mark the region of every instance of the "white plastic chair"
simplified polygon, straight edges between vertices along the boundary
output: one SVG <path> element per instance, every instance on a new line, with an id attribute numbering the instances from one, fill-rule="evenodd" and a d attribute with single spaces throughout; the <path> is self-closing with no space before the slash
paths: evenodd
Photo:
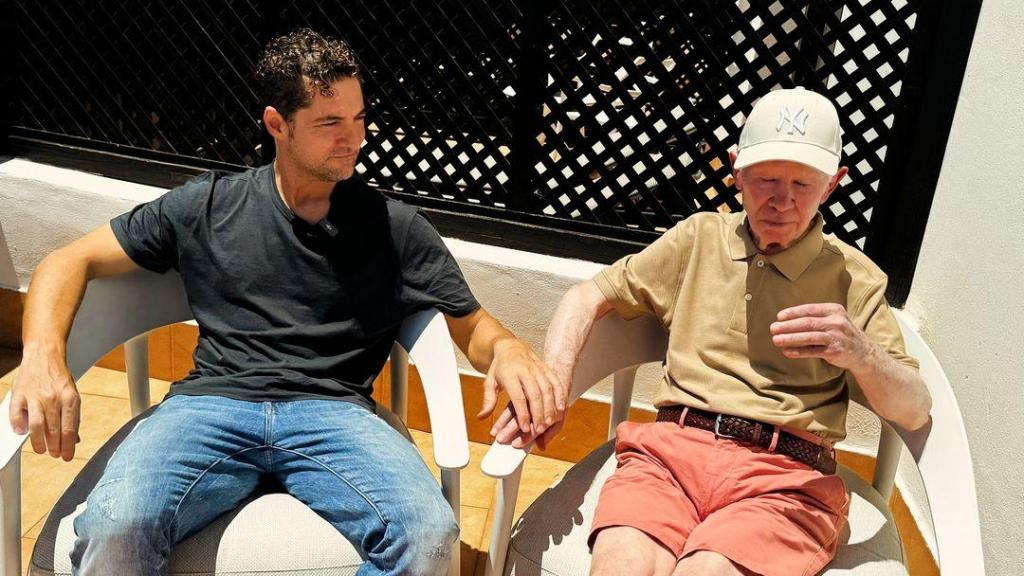
<path id="1" fill-rule="evenodd" d="M 100 358 L 121 343 L 125 343 L 125 356 L 132 414 L 136 416 L 149 407 L 147 332 L 162 326 L 192 319 L 179 275 L 172 271 L 162 275 L 144 271 L 90 282 L 70 333 L 67 346 L 68 367 L 76 381 Z M 442 489 L 458 520 L 459 510 L 460 470 L 469 463 L 469 450 L 459 377 L 454 351 L 443 315 L 435 309 L 413 314 L 404 321 L 391 355 L 391 409 L 404 423 L 406 418 L 408 358 L 412 357 L 422 381 L 432 429 L 435 462 L 441 470 Z M 14 433 L 8 417 L 9 393 L 0 405 L 0 512 L 2 516 L 0 558 L 4 576 L 21 575 L 20 516 L 20 453 L 27 436 Z M 458 574 L 460 546 L 457 539 L 452 548 L 450 575 Z"/>
<path id="2" fill-rule="evenodd" d="M 973 468 L 962 418 L 950 385 L 935 356 L 908 322 L 903 312 L 896 312 L 909 353 L 921 361 L 921 374 L 933 398 L 932 423 L 912 433 L 882 421 L 874 480 L 869 487 L 848 470 L 840 469 L 849 489 L 857 485 L 857 502 L 851 502 L 850 524 L 866 525 L 871 531 L 869 540 L 884 540 L 882 532 L 888 529 L 895 544 L 894 562 L 902 572 L 902 551 L 887 507 L 904 445 L 918 468 L 927 496 L 937 547 L 938 562 L 943 574 L 984 575 L 983 558 Z M 520 449 L 494 443 L 482 462 L 483 473 L 499 479 L 486 575 L 543 573 L 547 575 L 585 573 L 591 559 L 582 534 L 589 530 L 590 520 L 581 511 L 594 503 L 603 480 L 613 471 L 612 443 L 606 444 L 574 467 L 559 484 L 552 487 L 525 512 L 516 528 L 516 536 L 524 535 L 524 552 L 514 551 L 521 564 L 517 569 L 510 557 L 510 539 L 522 464 L 533 445 Z M 614 374 L 614 391 L 607 438 L 614 439 L 616 426 L 627 418 L 637 366 L 650 362 L 663 362 L 668 339 L 662 327 L 653 319 L 643 318 L 627 322 L 614 313 L 597 322 L 579 360 L 569 399 L 574 401 L 608 374 Z M 843 546 L 833 564 L 823 574 L 893 573 L 880 562 L 872 562 L 875 552 L 870 549 L 845 555 Z M 552 518 L 552 509 L 573 519 Z M 854 400 L 863 405 L 867 403 L 853 390 Z M 876 546 L 885 542 L 859 542 L 867 546 Z M 574 476 L 577 467 L 586 470 Z"/>

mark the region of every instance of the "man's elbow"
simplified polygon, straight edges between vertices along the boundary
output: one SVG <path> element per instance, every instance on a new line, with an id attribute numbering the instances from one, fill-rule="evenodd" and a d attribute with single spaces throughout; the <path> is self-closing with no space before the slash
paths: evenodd
<path id="1" fill-rule="evenodd" d="M 612 307 L 596 283 L 592 280 L 586 280 L 572 286 L 562 298 L 562 304 L 567 304 L 587 310 L 595 319 L 603 317 Z"/>
<path id="2" fill-rule="evenodd" d="M 37 265 L 33 273 L 33 277 L 55 274 L 63 275 L 68 272 L 79 270 L 87 271 L 87 263 L 77 256 L 69 251 L 67 246 L 55 249 L 45 256 Z"/>
<path id="3" fill-rule="evenodd" d="M 914 409 L 909 411 L 899 424 L 906 429 L 912 431 L 917 430 L 925 426 L 930 421 L 931 415 L 932 401 L 930 396 L 925 389 Z"/>

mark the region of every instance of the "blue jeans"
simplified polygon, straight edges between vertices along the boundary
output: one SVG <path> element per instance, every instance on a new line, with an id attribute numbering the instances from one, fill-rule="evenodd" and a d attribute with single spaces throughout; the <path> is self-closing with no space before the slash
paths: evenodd
<path id="1" fill-rule="evenodd" d="M 77 538 L 71 555 L 75 575 L 150 575 L 167 573 L 170 547 L 205 527 L 218 516 L 233 509 L 254 490 L 263 475 L 275 477 L 287 491 L 333 525 L 365 558 L 358 575 L 430 575 L 446 573 L 450 548 L 459 532 L 451 509 L 415 447 L 380 418 L 360 406 L 341 401 L 245 402 L 217 396 L 181 396 L 170 397 L 137 425 L 112 456 L 103 475 L 87 499 L 87 509 L 73 522 Z"/>

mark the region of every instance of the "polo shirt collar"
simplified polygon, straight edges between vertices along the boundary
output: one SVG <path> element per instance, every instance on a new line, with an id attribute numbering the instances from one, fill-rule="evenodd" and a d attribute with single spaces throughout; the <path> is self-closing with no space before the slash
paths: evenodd
<path id="1" fill-rule="evenodd" d="M 729 230 L 729 247 L 731 260 L 744 260 L 752 256 L 758 252 L 755 244 L 749 232 L 746 215 L 743 211 L 732 215 L 734 221 Z"/>
<path id="2" fill-rule="evenodd" d="M 807 233 L 794 244 L 782 252 L 767 257 L 768 261 L 789 280 L 794 281 L 801 275 L 820 254 L 823 244 L 823 220 L 820 213 L 814 217 Z M 744 260 L 758 253 L 757 248 L 750 234 L 745 213 L 736 213 L 735 222 L 730 230 L 729 243 L 730 257 L 734 260 Z"/>
<path id="3" fill-rule="evenodd" d="M 807 233 L 795 243 L 782 252 L 767 257 L 772 265 L 791 281 L 795 281 L 811 264 L 819 255 L 823 246 L 823 219 L 820 213 L 815 216 Z"/>

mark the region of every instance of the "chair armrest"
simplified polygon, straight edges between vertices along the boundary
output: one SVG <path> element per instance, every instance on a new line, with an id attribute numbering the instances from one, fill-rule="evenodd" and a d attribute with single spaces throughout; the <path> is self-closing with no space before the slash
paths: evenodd
<path id="1" fill-rule="evenodd" d="M 496 440 L 487 451 L 481 463 L 481 469 L 484 474 L 490 477 L 500 479 L 510 476 L 520 467 L 533 447 L 533 442 L 522 448 L 515 448 L 510 445 L 498 443 Z"/>
<path id="2" fill-rule="evenodd" d="M 9 392 L 0 404 L 0 469 L 5 468 L 12 459 L 18 457 L 21 449 L 25 442 L 28 438 L 28 434 L 17 434 L 13 429 L 10 422 L 9 414 L 11 397 Z"/>
<path id="3" fill-rule="evenodd" d="M 415 364 L 423 386 L 432 430 L 435 462 L 441 469 L 461 469 L 468 465 L 470 456 L 465 416 L 461 391 L 461 385 L 454 350 L 443 314 L 434 308 L 412 315 L 403 322 L 398 340 Z"/>

